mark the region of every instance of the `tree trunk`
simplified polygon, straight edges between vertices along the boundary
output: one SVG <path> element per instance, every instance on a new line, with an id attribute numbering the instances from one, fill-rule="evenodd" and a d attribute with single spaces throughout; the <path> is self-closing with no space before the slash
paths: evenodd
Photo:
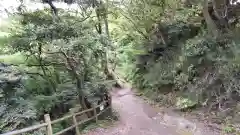
<path id="1" fill-rule="evenodd" d="M 108 59 L 107 49 L 108 50 L 109 50 L 111 45 L 111 39 L 109 30 L 108 17 L 108 0 L 106 0 L 106 2 L 104 8 L 104 12 L 103 16 L 105 28 L 105 32 L 108 38 L 108 42 L 106 43 L 105 50 L 106 48 L 105 52 L 104 56 L 105 54 L 105 59 L 104 70 L 107 77 L 107 79 L 113 79 L 112 75 L 110 74 L 109 69 L 108 62 L 109 64 Z"/>
<path id="2" fill-rule="evenodd" d="M 106 5 L 105 6 L 102 0 L 96 5 L 96 7 L 95 11 L 97 16 L 98 22 L 98 26 L 96 28 L 99 34 L 101 35 L 102 33 L 102 19 L 104 22 L 105 28 L 105 32 L 108 38 L 108 41 L 107 42 L 103 41 L 101 42 L 104 44 L 103 53 L 102 67 L 103 67 L 105 75 L 107 76 L 107 79 L 113 79 L 113 78 L 109 71 L 108 61 L 108 57 L 107 50 L 108 50 L 110 45 L 109 42 L 111 41 L 110 38 L 109 28 L 108 21 L 108 15 L 107 11 L 108 13 L 107 7 L 108 9 L 108 0 L 106 1 Z"/>
<path id="3" fill-rule="evenodd" d="M 84 110 L 92 108 L 92 105 L 88 100 L 85 94 L 82 89 L 83 89 L 83 84 L 84 80 L 83 76 L 84 76 L 83 74 L 81 78 L 80 78 L 73 63 L 72 62 L 71 58 L 68 57 L 66 53 L 62 52 L 61 52 L 65 58 L 67 63 L 67 67 L 68 71 L 71 75 L 76 81 L 77 90 L 78 94 L 79 102 L 82 107 Z M 92 112 L 86 112 L 86 113 L 89 118 L 93 116 L 95 114 Z"/>
<path id="4" fill-rule="evenodd" d="M 228 7 L 230 3 L 230 1 L 228 0 L 212 0 L 213 9 L 214 13 L 218 20 L 221 26 L 225 27 L 223 28 L 228 28 L 228 23 L 226 17 L 227 19 L 228 13 Z"/>
<path id="5" fill-rule="evenodd" d="M 54 15 L 54 16 L 58 16 L 58 12 L 57 9 L 52 2 L 54 0 L 45 0 L 51 8 Z"/>
<path id="6" fill-rule="evenodd" d="M 53 81 L 52 78 L 50 78 L 47 74 L 46 69 L 47 69 L 44 65 L 44 61 L 42 55 L 42 44 L 39 44 L 38 49 L 38 54 L 37 59 L 39 62 L 40 67 L 43 73 L 45 80 L 47 80 L 50 86 L 51 86 L 53 91 L 56 92 L 56 88 L 57 90 L 56 85 Z"/>
<path id="7" fill-rule="evenodd" d="M 218 37 L 219 34 L 218 29 L 215 23 L 211 17 L 208 10 L 208 0 L 204 0 L 203 5 L 203 13 L 207 26 L 208 30 L 212 36 L 217 37 Z"/>

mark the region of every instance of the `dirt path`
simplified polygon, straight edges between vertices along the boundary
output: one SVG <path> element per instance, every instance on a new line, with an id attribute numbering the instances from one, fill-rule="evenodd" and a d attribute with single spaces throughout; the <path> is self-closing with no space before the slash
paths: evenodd
<path id="1" fill-rule="evenodd" d="M 161 114 L 157 108 L 152 107 L 146 103 L 141 99 L 135 96 L 130 89 L 123 89 L 119 90 L 115 90 L 111 93 L 113 98 L 112 100 L 114 109 L 119 113 L 120 119 L 116 125 L 116 126 L 112 127 L 108 129 L 103 129 L 99 128 L 89 132 L 85 135 L 219 135 L 219 133 L 210 132 L 204 128 L 202 128 L 200 124 L 198 128 L 195 123 L 194 124 L 182 118 L 176 117 L 177 118 L 170 116 Z"/>

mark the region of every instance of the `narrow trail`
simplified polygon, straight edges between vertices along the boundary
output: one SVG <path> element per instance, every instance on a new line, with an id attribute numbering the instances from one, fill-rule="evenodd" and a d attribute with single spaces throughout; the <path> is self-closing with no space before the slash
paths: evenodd
<path id="1" fill-rule="evenodd" d="M 194 124 L 182 118 L 176 118 L 159 113 L 159 110 L 149 105 L 140 98 L 134 95 L 134 93 L 129 89 L 116 89 L 111 92 L 113 108 L 118 112 L 120 116 L 119 120 L 116 125 L 107 129 L 98 128 L 88 132 L 88 133 L 84 135 L 220 135 L 219 133 L 207 130 L 202 126 L 198 127 Z"/>

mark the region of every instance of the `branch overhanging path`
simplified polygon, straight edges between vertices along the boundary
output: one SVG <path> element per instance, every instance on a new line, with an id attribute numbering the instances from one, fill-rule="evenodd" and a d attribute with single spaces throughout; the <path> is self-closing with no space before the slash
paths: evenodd
<path id="1" fill-rule="evenodd" d="M 88 132 L 84 135 L 207 135 L 218 135 L 219 133 L 209 130 L 203 127 L 198 125 L 198 127 L 194 124 L 182 118 L 174 118 L 170 116 L 165 116 L 161 114 L 159 109 L 151 106 L 144 101 L 140 98 L 136 96 L 130 89 L 115 89 L 111 92 L 113 108 L 117 111 L 120 116 L 119 120 L 115 126 L 104 129 L 102 128 L 98 128 Z"/>

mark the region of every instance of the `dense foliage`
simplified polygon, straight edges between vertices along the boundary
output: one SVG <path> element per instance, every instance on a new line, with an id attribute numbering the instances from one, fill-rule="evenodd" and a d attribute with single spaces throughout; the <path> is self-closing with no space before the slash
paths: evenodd
<path id="1" fill-rule="evenodd" d="M 115 71 L 122 75 L 136 87 L 158 102 L 169 105 L 181 110 L 197 108 L 202 108 L 202 111 L 216 122 L 228 122 L 239 123 L 239 100 L 240 98 L 238 82 L 239 66 L 238 60 L 239 56 L 239 41 L 237 36 L 239 35 L 239 14 L 236 10 L 240 4 L 235 4 L 225 3 L 229 9 L 224 9 L 224 7 L 219 5 L 221 1 L 214 0 L 210 2 L 202 1 L 187 0 L 185 1 L 161 1 L 161 4 L 153 4 L 152 1 L 141 1 L 135 2 L 131 1 L 131 7 L 126 6 L 118 11 L 123 13 L 123 18 L 119 17 L 120 26 L 127 31 L 120 31 L 113 30 L 114 38 L 119 46 L 119 62 Z M 221 18 L 223 13 L 226 15 L 224 19 L 229 22 L 224 22 Z M 233 9 L 237 14 L 232 14 Z M 136 10 L 138 14 L 134 13 Z"/>
<path id="2" fill-rule="evenodd" d="M 69 108 L 79 103 L 83 108 L 87 106 L 81 101 L 87 97 L 87 103 L 95 103 L 108 88 L 105 80 L 122 77 L 148 96 L 161 103 L 172 106 L 183 111 L 198 108 L 216 122 L 239 123 L 240 100 L 239 83 L 239 54 L 240 49 L 239 34 L 239 5 L 236 1 L 222 0 L 136 0 L 113 1 L 109 0 L 85 0 L 77 3 L 80 11 L 66 10 L 59 9 L 50 1 L 46 1 L 51 8 L 32 12 L 21 11 L 11 19 L 11 25 L 0 30 L 11 34 L 1 33 L 0 40 L 0 53 L 4 55 L 0 57 L 1 86 L 0 97 L 1 101 L 0 112 L 0 131 L 6 131 L 32 124 L 41 119 L 44 113 L 50 113 L 54 119 L 65 114 Z M 66 1 L 71 5 L 75 2 Z"/>
<path id="3" fill-rule="evenodd" d="M 53 120 L 66 114 L 70 108 L 79 103 L 83 108 L 90 104 L 97 104 L 102 98 L 104 93 L 107 93 L 109 83 L 105 81 L 107 79 L 104 73 L 103 61 L 105 61 L 104 52 L 105 43 L 108 39 L 104 35 L 100 35 L 95 29 L 96 20 L 92 19 L 85 20 L 81 16 L 66 12 L 60 9 L 58 13 L 59 20 L 53 21 L 53 17 L 49 9 L 23 13 L 13 16 L 16 20 L 7 30 L 9 39 L 6 43 L 9 49 L 5 52 L 5 56 L 1 56 L 1 85 L 0 90 L 1 96 L 0 131 L 3 132 L 31 125 L 42 120 L 45 113 L 50 113 Z M 83 103 L 82 99 L 87 98 L 87 103 Z"/>

